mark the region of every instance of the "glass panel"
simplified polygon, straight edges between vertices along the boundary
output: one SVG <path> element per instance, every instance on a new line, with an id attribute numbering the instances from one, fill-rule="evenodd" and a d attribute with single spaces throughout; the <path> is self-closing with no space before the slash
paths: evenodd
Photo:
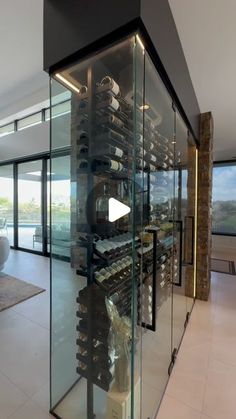
<path id="1" fill-rule="evenodd" d="M 5 165 L 0 167 L 0 182 L 1 186 L 0 191 L 0 235 L 5 235 L 8 237 L 10 245 L 14 245 L 14 232 L 13 225 L 14 219 L 13 210 L 14 200 L 13 196 L 14 192 L 13 171 L 13 165 Z"/>
<path id="2" fill-rule="evenodd" d="M 132 373 L 140 365 L 139 346 L 134 344 L 134 333 L 136 342 L 139 338 L 137 310 L 138 285 L 142 260 L 137 251 L 140 246 L 142 211 L 141 205 L 136 205 L 135 195 L 140 188 L 136 181 L 136 162 L 134 156 L 133 130 L 134 118 L 133 106 L 136 99 L 133 93 L 133 57 L 134 39 L 132 38 L 97 55 L 93 58 L 75 65 L 56 75 L 61 84 L 52 79 L 52 107 L 57 96 L 66 90 L 71 91 L 71 113 L 51 120 L 52 146 L 52 233 L 59 225 L 57 210 L 55 203 L 55 184 L 64 178 L 64 167 L 70 162 L 71 199 L 70 263 L 53 250 L 52 257 L 52 313 L 51 380 L 52 408 L 59 402 L 54 411 L 59 417 L 68 419 L 76 417 L 92 419 L 95 415 L 101 419 L 113 418 L 115 409 L 126 409 L 126 416 L 139 419 L 140 377 Z M 57 164 L 56 149 L 66 145 L 71 145 L 70 157 L 60 157 L 64 163 Z M 62 135 L 61 130 L 63 118 L 67 118 L 68 124 Z M 131 357 L 131 350 L 138 356 Z"/>
<path id="3" fill-rule="evenodd" d="M 32 126 L 36 125 L 42 122 L 42 111 L 39 112 L 21 119 L 17 121 L 17 130 L 19 131 L 29 127 Z"/>
<path id="4" fill-rule="evenodd" d="M 236 193 L 235 195 L 236 187 L 236 167 L 235 162 L 231 164 L 226 164 L 218 165 L 214 166 L 213 171 L 213 193 L 212 197 L 213 205 L 212 230 L 214 233 L 227 234 L 236 234 Z"/>
<path id="5" fill-rule="evenodd" d="M 9 124 L 8 124 L 4 126 L 0 127 L 0 137 L 13 133 L 15 131 L 15 127 L 14 122 Z"/>
<path id="6" fill-rule="evenodd" d="M 52 199 L 51 205 L 52 217 L 51 234 L 52 246 L 51 250 L 54 257 L 58 257 L 69 260 L 70 258 L 71 237 L 70 228 L 71 220 L 70 195 L 71 191 L 70 182 L 70 156 L 65 155 L 61 157 L 54 157 L 52 161 L 51 193 Z"/>
<path id="7" fill-rule="evenodd" d="M 42 212 L 41 208 L 42 200 L 42 161 L 39 160 L 18 164 L 18 243 L 19 247 L 38 251 L 42 251 Z"/>
<path id="8" fill-rule="evenodd" d="M 147 208 L 144 218 L 146 227 L 143 240 L 143 269 L 144 273 L 143 282 L 143 315 L 144 331 L 142 341 L 142 356 L 143 360 L 142 373 L 142 419 L 155 418 L 158 407 L 168 380 L 168 369 L 171 359 L 172 290 L 173 226 L 173 187 L 174 183 L 173 156 L 174 112 L 172 108 L 172 102 L 149 56 L 146 53 L 145 62 L 145 96 L 143 104 L 145 122 L 143 151 L 144 161 L 144 170 L 146 174 L 147 192 L 146 204 Z"/>
<path id="9" fill-rule="evenodd" d="M 47 160 L 47 252 L 50 253 L 51 249 L 50 244 L 51 234 L 50 229 L 51 217 L 50 219 L 51 213 L 51 204 L 50 200 L 51 196 L 51 183 L 50 170 L 51 164 L 50 160 Z"/>
<path id="10" fill-rule="evenodd" d="M 175 151 L 175 187 L 174 206 L 175 214 L 174 218 L 175 230 L 174 269 L 173 288 L 173 347 L 178 349 L 184 330 L 187 313 L 191 311 L 193 302 L 194 266 L 194 234 L 195 200 L 195 167 L 196 159 L 195 155 L 196 149 L 193 141 L 189 136 L 187 128 L 180 115 L 176 111 Z"/>

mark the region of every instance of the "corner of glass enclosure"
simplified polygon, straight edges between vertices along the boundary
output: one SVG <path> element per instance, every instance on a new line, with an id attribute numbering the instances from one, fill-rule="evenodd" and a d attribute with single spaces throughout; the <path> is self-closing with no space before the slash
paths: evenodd
<path id="1" fill-rule="evenodd" d="M 51 412 L 61 419 L 113 419 L 154 419 L 169 377 L 173 349 L 178 348 L 184 331 L 187 313 L 190 311 L 194 260 L 193 254 L 195 193 L 194 144 L 189 140 L 187 128 L 173 106 L 173 102 L 144 46 L 141 35 L 135 34 L 53 74 L 51 80 L 51 380 Z"/>

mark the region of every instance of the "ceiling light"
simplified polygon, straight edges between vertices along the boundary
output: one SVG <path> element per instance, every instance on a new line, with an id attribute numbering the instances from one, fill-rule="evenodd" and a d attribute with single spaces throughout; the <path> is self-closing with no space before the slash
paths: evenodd
<path id="1" fill-rule="evenodd" d="M 140 110 L 149 110 L 150 109 L 150 105 L 146 104 L 145 104 L 141 106 L 140 105 Z"/>
<path id="2" fill-rule="evenodd" d="M 176 141 L 172 141 L 172 144 L 176 144 Z"/>
<path id="3" fill-rule="evenodd" d="M 80 89 L 76 87 L 73 83 L 69 82 L 67 79 L 62 76 L 60 75 L 62 74 L 57 73 L 55 76 L 65 84 L 77 93 L 80 93 Z"/>

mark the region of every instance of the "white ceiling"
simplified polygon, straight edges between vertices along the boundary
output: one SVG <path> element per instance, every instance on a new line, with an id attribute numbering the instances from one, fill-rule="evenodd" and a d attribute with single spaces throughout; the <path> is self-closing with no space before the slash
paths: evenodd
<path id="1" fill-rule="evenodd" d="M 188 66 L 193 84 L 198 100 L 201 112 L 212 111 L 214 119 L 215 134 L 214 139 L 215 160 L 230 158 L 236 155 L 236 80 L 236 54 L 235 50 L 236 42 L 236 0 L 169 0 Z"/>
<path id="2" fill-rule="evenodd" d="M 43 71 L 43 0 L 0 0 L 0 54 L 1 58 L 0 73 L 0 118 L 7 116 L 8 109 L 10 110 L 12 105 L 33 93 L 45 87 L 48 83 L 48 77 Z"/>
<path id="3" fill-rule="evenodd" d="M 189 69 L 193 84 L 199 103 L 201 112 L 213 111 L 215 130 L 215 140 L 214 149 L 216 159 L 230 158 L 236 155 L 236 138 L 235 131 L 236 109 L 235 79 L 236 71 L 236 55 L 235 51 L 236 39 L 236 0 L 169 0 Z M 43 0 L 0 0 L 0 52 L 1 56 L 0 75 L 0 121 L 12 114 L 20 111 L 23 103 L 31 106 L 27 98 L 35 96 L 35 104 L 40 92 L 41 100 L 47 99 L 48 89 L 48 76 L 43 71 Z"/>

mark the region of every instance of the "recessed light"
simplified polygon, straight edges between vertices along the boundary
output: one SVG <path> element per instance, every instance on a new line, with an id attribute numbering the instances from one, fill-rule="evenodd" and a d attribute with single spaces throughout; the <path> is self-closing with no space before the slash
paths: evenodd
<path id="1" fill-rule="evenodd" d="M 138 34 L 136 35 L 136 39 L 139 44 L 143 50 L 144 52 L 145 49 L 142 41 Z"/>
<path id="2" fill-rule="evenodd" d="M 69 81 L 64 77 L 60 74 L 58 73 L 54 76 L 60 80 L 70 88 L 75 91 L 75 92 L 80 93 L 80 89 L 75 86 L 74 84 Z"/>

